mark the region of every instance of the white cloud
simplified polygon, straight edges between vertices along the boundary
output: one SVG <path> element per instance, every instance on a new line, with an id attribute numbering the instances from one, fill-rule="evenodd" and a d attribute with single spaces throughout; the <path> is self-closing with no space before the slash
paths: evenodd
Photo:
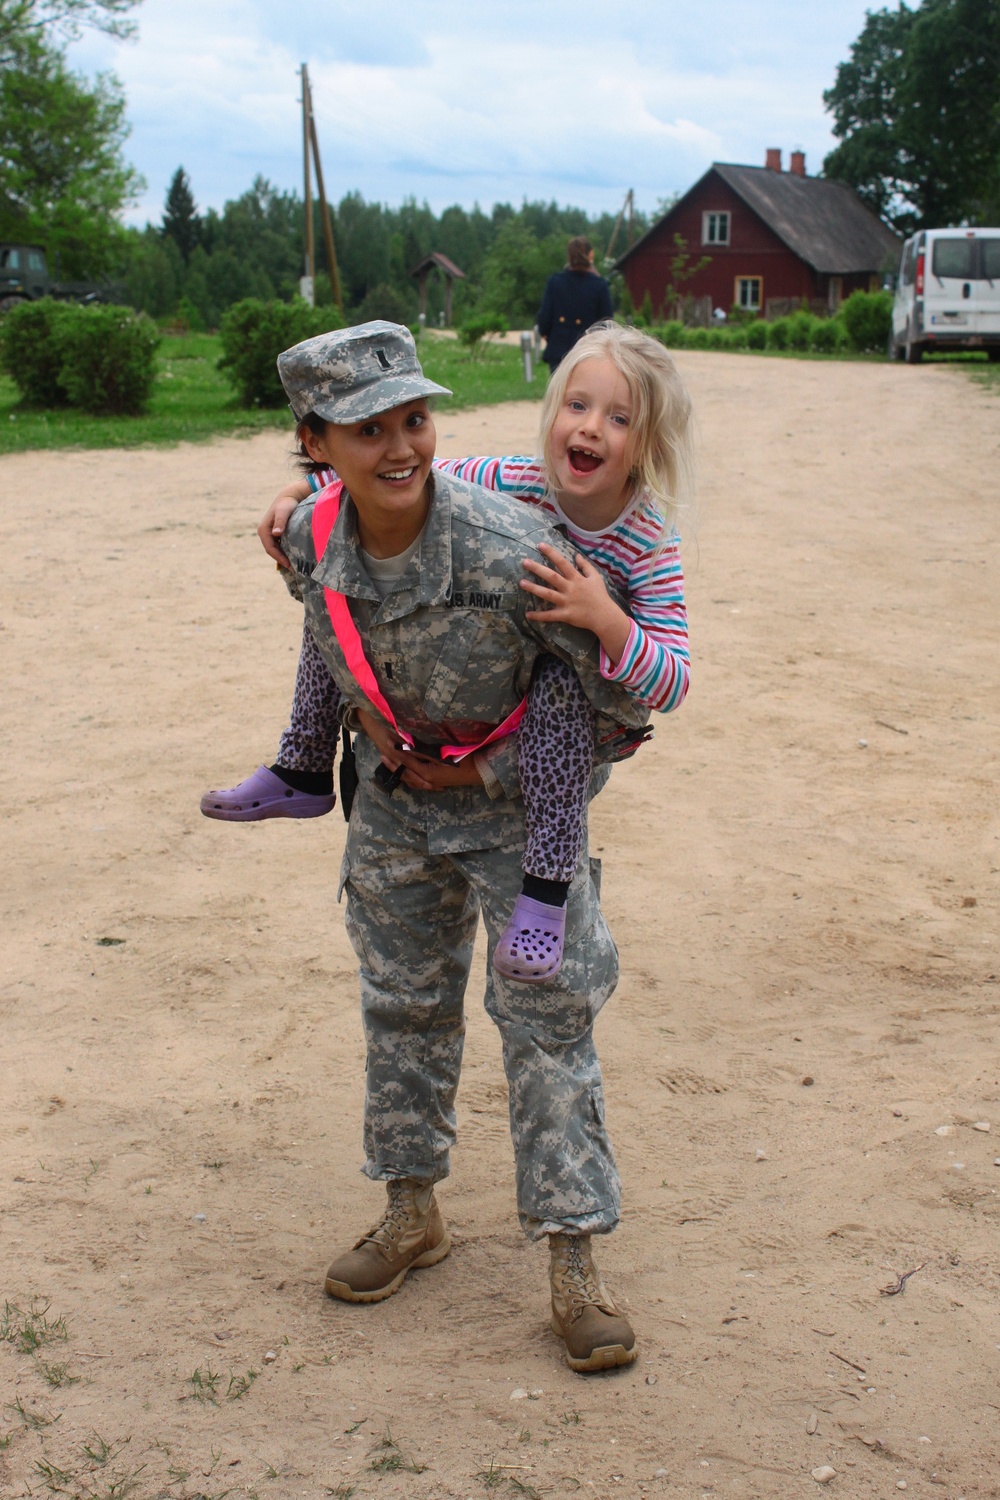
<path id="1" fill-rule="evenodd" d="M 767 145 L 804 146 L 814 170 L 831 144 L 820 96 L 864 20 L 864 0 L 809 9 L 792 0 L 703 0 L 698 8 L 672 0 L 635 0 L 627 9 L 581 0 L 572 8 L 523 0 L 473 7 L 459 0 L 424 0 L 419 8 L 393 0 L 301 0 L 145 0 L 138 12 L 140 41 L 128 46 L 89 36 L 73 50 L 77 66 L 112 66 L 125 84 L 133 130 L 128 153 L 150 185 L 134 219 L 158 218 L 169 177 L 183 163 L 202 207 L 239 195 L 259 171 L 285 189 L 300 183 L 301 146 L 297 67 L 309 61 L 329 192 L 336 197 L 349 190 L 394 203 L 409 193 L 434 205 L 543 198 L 614 210 L 630 185 L 643 206 L 694 181 L 713 159 L 759 162 Z"/>

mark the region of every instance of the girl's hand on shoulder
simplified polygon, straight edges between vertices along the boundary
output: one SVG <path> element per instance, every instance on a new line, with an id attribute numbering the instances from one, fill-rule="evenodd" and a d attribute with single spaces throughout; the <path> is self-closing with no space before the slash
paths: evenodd
<path id="1" fill-rule="evenodd" d="M 532 575 L 531 579 L 521 579 L 520 587 L 546 604 L 546 608 L 527 611 L 527 619 L 548 622 L 562 621 L 597 633 L 601 619 L 611 601 L 601 572 L 581 554 L 576 554 L 571 562 L 551 545 L 543 543 L 538 548 L 551 566 L 545 566 L 531 559 L 523 559 L 523 566 Z"/>
<path id="2" fill-rule="evenodd" d="M 312 493 L 309 483 L 303 480 L 293 482 L 283 488 L 272 502 L 257 528 L 257 534 L 265 550 L 281 567 L 289 568 L 290 564 L 278 543 L 296 506 Z"/>

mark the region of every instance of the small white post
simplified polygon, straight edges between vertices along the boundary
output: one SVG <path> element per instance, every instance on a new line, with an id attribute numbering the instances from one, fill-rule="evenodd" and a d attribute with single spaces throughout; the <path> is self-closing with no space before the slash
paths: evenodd
<path id="1" fill-rule="evenodd" d="M 304 275 L 300 278 L 299 285 L 299 293 L 301 298 L 311 307 L 315 307 L 315 299 L 314 278 L 310 275 Z"/>
<path id="2" fill-rule="evenodd" d="M 520 345 L 523 358 L 525 381 L 530 384 L 533 379 L 532 351 L 533 337 L 531 331 L 521 331 L 520 336 Z"/>

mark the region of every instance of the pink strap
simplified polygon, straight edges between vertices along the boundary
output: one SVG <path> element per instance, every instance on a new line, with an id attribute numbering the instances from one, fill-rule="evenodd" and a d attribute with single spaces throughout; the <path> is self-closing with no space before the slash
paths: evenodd
<path id="1" fill-rule="evenodd" d="M 343 652 L 347 666 L 362 690 L 385 720 L 395 728 L 405 746 L 413 749 L 413 737 L 399 727 L 390 706 L 384 697 L 365 655 L 360 635 L 351 615 L 347 599 L 342 593 L 325 587 L 324 591 L 328 611 L 334 633 Z M 314 505 L 312 523 L 315 556 L 318 562 L 322 558 L 338 516 L 344 483 L 337 479 L 321 492 Z M 526 711 L 528 701 L 526 697 L 504 721 L 482 740 L 472 745 L 440 746 L 439 757 L 456 763 L 487 745 L 507 736 L 517 729 Z"/>

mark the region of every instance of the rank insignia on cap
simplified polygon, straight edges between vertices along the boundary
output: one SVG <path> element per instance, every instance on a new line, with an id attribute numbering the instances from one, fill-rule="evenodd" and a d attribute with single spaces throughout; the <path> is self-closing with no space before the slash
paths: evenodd
<path id="1" fill-rule="evenodd" d="M 387 371 L 391 368 L 390 363 L 383 348 L 378 348 L 373 350 L 373 354 L 380 366 L 382 370 Z"/>

